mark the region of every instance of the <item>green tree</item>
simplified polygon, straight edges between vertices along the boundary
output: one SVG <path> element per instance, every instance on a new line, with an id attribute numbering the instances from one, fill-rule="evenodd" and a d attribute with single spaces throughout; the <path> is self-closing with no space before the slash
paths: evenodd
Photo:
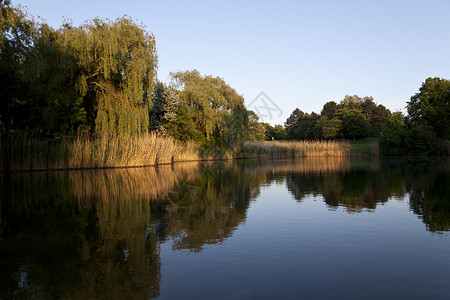
<path id="1" fill-rule="evenodd" d="M 420 125 L 413 125 L 408 128 L 404 135 L 404 140 L 403 147 L 407 155 L 441 155 L 443 150 L 432 127 L 426 124 L 422 124 Z"/>
<path id="2" fill-rule="evenodd" d="M 315 126 L 318 138 L 333 139 L 337 138 L 339 133 L 341 129 L 341 125 L 342 121 L 341 120 L 337 118 L 329 119 L 325 116 L 321 116 L 317 121 Z"/>
<path id="3" fill-rule="evenodd" d="M 285 129 L 282 125 L 277 124 L 273 127 L 272 134 L 272 138 L 273 136 L 275 140 L 285 140 L 287 136 L 287 133 Z"/>
<path id="4" fill-rule="evenodd" d="M 0 110 L 1 120 L 5 127 L 6 134 L 4 137 L 8 135 L 12 127 L 22 126 L 25 122 L 28 116 L 25 105 L 25 100 L 28 96 L 28 85 L 26 81 L 26 75 L 23 68 L 24 62 L 32 46 L 35 30 L 35 21 L 20 9 L 12 7 L 9 0 L 0 0 L 0 28 L 1 32 L 0 41 Z"/>
<path id="5" fill-rule="evenodd" d="M 249 139 L 252 141 L 262 141 L 266 139 L 265 132 L 266 128 L 263 124 L 259 122 L 259 118 L 256 114 L 256 113 L 250 110 L 248 112 L 248 121 Z"/>
<path id="6" fill-rule="evenodd" d="M 32 127 L 41 129 L 51 136 L 55 134 L 67 134 L 81 127 L 87 128 L 86 111 L 84 107 L 82 95 L 79 94 L 76 88 L 76 84 L 78 71 L 77 64 L 77 58 L 67 51 L 61 44 L 63 32 L 60 30 L 55 30 L 45 24 L 41 24 L 36 32 L 33 45 L 25 62 L 25 71 L 27 75 L 29 83 L 29 91 L 30 99 L 27 99 L 26 105 L 29 112 L 29 116 L 27 121 L 27 125 Z"/>
<path id="7" fill-rule="evenodd" d="M 176 113 L 176 118 L 173 120 L 163 125 L 165 129 L 167 134 L 171 136 L 180 141 L 185 142 L 190 140 L 194 140 L 200 144 L 206 144 L 207 142 L 201 131 L 197 130 L 194 125 L 187 103 L 181 101 L 178 106 Z"/>
<path id="8" fill-rule="evenodd" d="M 389 116 L 383 127 L 381 136 L 379 141 L 380 153 L 384 155 L 392 155 L 397 156 L 402 155 L 406 155 L 407 151 L 406 150 L 405 140 L 406 136 L 405 129 L 405 118 L 401 112 L 395 112 Z"/>
<path id="9" fill-rule="evenodd" d="M 240 95 L 222 79 L 218 77 L 207 76 L 203 76 L 196 70 L 183 72 L 171 73 L 173 87 L 179 91 L 180 99 L 187 104 L 192 121 L 196 130 L 202 132 L 206 141 L 210 142 L 215 139 L 219 139 L 227 124 L 227 117 L 231 116 L 234 109 L 243 107 L 244 98 Z"/>
<path id="10" fill-rule="evenodd" d="M 413 125 L 428 124 L 439 138 L 450 139 L 450 81 L 436 77 L 434 78 L 427 78 L 420 88 L 418 93 L 411 97 L 410 101 L 406 103 L 410 121 Z"/>
<path id="11" fill-rule="evenodd" d="M 263 122 L 261 123 L 264 127 L 265 136 L 265 140 L 268 140 L 266 141 L 272 140 L 273 135 L 271 134 L 273 134 L 273 130 L 274 128 L 268 123 Z"/>
<path id="12" fill-rule="evenodd" d="M 284 124 L 287 132 L 288 132 L 288 138 L 290 139 L 294 139 L 294 131 L 298 125 L 299 121 L 302 119 L 304 114 L 300 109 L 296 108 L 291 114 Z"/>
<path id="13" fill-rule="evenodd" d="M 385 127 L 391 130 L 402 131 L 404 130 L 405 124 L 405 118 L 402 112 L 393 112 L 388 118 L 385 124 Z"/>
<path id="14" fill-rule="evenodd" d="M 333 118 L 336 111 L 340 108 L 338 104 L 337 106 L 337 103 L 333 101 L 328 101 L 330 102 L 325 103 L 321 112 L 321 116 L 325 116 L 326 118 L 331 119 Z"/>
<path id="15" fill-rule="evenodd" d="M 397 156 L 402 155 L 441 155 L 446 152 L 440 140 L 439 140 L 434 132 L 432 127 L 426 124 L 405 124 L 405 118 L 401 112 L 394 112 L 388 119 L 383 129 L 380 141 L 380 152 L 384 155 L 393 155 Z"/>
<path id="16" fill-rule="evenodd" d="M 249 125 L 250 120 L 249 111 L 247 111 L 243 105 L 241 106 L 237 106 L 233 109 L 231 114 L 225 116 L 226 126 L 221 137 L 219 145 L 223 149 L 227 152 L 231 151 L 232 157 L 239 157 L 244 147 L 244 142 L 250 138 L 250 134 Z M 259 129 L 263 129 L 263 126 L 259 123 L 257 123 L 259 132 L 255 133 L 255 138 L 259 138 L 263 139 L 264 133 Z"/>
<path id="17" fill-rule="evenodd" d="M 318 115 L 313 112 L 312 114 L 305 114 L 298 124 L 297 128 L 294 130 L 296 138 L 297 139 L 301 139 L 301 140 L 305 139 L 310 140 L 321 138 L 316 136 L 316 122 L 318 118 Z"/>
<path id="18" fill-rule="evenodd" d="M 91 104 L 96 112 L 95 117 L 95 130 L 99 133 L 112 133 L 136 135 L 148 132 L 149 123 L 148 108 L 151 104 L 151 94 L 156 73 L 157 59 L 154 35 L 148 33 L 142 25 L 137 25 L 129 17 L 122 17 L 113 21 L 96 19 L 79 27 L 73 27 L 67 23 L 62 29 L 62 46 L 77 59 L 78 75 L 76 86 L 80 94 L 86 102 Z"/>
<path id="19" fill-rule="evenodd" d="M 340 103 L 340 108 L 353 109 L 361 109 L 361 104 L 363 99 L 357 95 L 349 96 L 351 95 L 346 95 L 342 101 Z"/>
<path id="20" fill-rule="evenodd" d="M 177 113 L 178 107 L 180 103 L 180 99 L 177 93 L 171 88 L 165 86 L 162 82 L 158 82 L 156 85 L 152 95 L 152 99 L 153 105 L 149 112 L 150 124 L 150 130 L 157 130 L 162 133 L 166 133 L 166 127 L 177 118 Z"/>
<path id="21" fill-rule="evenodd" d="M 11 126 L 20 129 L 31 128 L 40 130 L 50 134 L 66 134 L 81 127 L 94 129 L 99 133 L 141 134 L 148 131 L 148 108 L 151 104 L 150 94 L 156 72 L 157 59 L 154 37 L 146 32 L 144 27 L 136 24 L 126 16 L 113 21 L 96 19 L 79 27 L 74 27 L 70 24 L 65 24 L 57 31 L 45 24 L 37 24 L 21 10 L 11 7 L 9 1 L 1 1 L 0 25 L 2 32 L 0 40 L 0 91 L 3 96 L 1 102 L 2 120 L 8 131 Z"/>
<path id="22" fill-rule="evenodd" d="M 372 97 L 364 97 L 361 102 L 361 111 L 369 123 L 370 129 L 370 134 L 373 136 L 378 136 L 384 124 L 387 120 L 390 114 L 390 112 L 387 108 L 380 104 L 378 105 L 374 102 Z"/>
<path id="23" fill-rule="evenodd" d="M 341 121 L 341 125 L 340 136 L 344 138 L 351 139 L 356 139 L 368 136 L 369 126 L 368 122 L 360 110 L 354 109 L 348 109 L 344 108 L 337 111 L 336 118 Z"/>

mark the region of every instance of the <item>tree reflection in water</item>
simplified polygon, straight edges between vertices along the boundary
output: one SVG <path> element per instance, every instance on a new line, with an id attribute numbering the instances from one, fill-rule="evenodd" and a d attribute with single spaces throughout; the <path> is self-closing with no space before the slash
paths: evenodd
<path id="1" fill-rule="evenodd" d="M 152 218 L 161 241 L 171 239 L 173 243 L 173 249 L 184 249 L 196 252 L 201 251 L 204 245 L 209 244 L 222 243 L 245 219 L 250 200 L 256 198 L 259 192 L 259 187 L 263 184 L 268 182 L 268 175 L 261 172 L 246 173 L 246 169 L 231 162 L 201 166 L 201 171 L 198 176 L 190 178 L 178 186 L 159 201 L 152 204 Z"/>
<path id="2" fill-rule="evenodd" d="M 413 159 L 409 160 L 382 160 L 348 159 L 341 162 L 343 166 L 329 170 L 319 167 L 319 171 L 312 169 L 307 172 L 297 173 L 295 166 L 291 166 L 292 171 L 283 170 L 282 173 L 286 175 L 286 182 L 288 190 L 292 193 L 296 200 L 301 201 L 308 195 L 322 195 L 326 203 L 332 210 L 340 206 L 345 207 L 348 212 L 360 212 L 364 210 L 375 210 L 378 205 L 383 204 L 392 198 L 409 200 L 411 209 L 422 219 L 429 231 L 436 232 L 449 231 L 450 225 L 450 162 L 446 160 Z M 327 160 L 320 159 L 325 165 Z"/>
<path id="3" fill-rule="evenodd" d="M 197 164 L 184 164 L 173 168 L 169 166 L 157 168 L 75 172 L 15 174 L 3 178 L 1 189 L 2 198 L 0 264 L 1 274 L 0 289 L 6 298 L 52 298 L 56 297 L 82 299 L 94 298 L 109 299 L 126 299 L 132 294 L 135 299 L 145 299 L 159 297 L 160 271 L 159 244 L 154 228 L 150 225 L 151 211 L 151 202 L 168 192 L 182 178 L 199 170 Z"/>
<path id="4" fill-rule="evenodd" d="M 284 183 L 297 201 L 303 201 L 310 196 L 321 196 L 330 209 L 345 208 L 350 214 L 374 209 L 392 199 L 407 199 L 413 212 L 419 216 L 431 232 L 442 232 L 450 230 L 450 168 L 448 160 L 390 160 L 335 158 L 308 158 L 293 160 L 267 161 L 248 160 L 233 162 L 176 164 L 157 168 L 47 173 L 36 173 L 3 175 L 0 188 L 1 201 L 0 228 L 0 298 L 93 298 L 122 299 L 133 295 L 134 299 L 159 297 L 161 276 L 160 247 L 161 242 L 170 242 L 174 250 L 201 251 L 205 245 L 221 243 L 232 235 L 239 225 L 245 222 L 250 202 L 258 197 L 262 188 L 274 182 Z"/>

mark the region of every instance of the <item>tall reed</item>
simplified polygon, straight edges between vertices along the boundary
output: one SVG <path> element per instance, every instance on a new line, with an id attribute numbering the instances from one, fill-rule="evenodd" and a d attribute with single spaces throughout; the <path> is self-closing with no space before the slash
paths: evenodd
<path id="1" fill-rule="evenodd" d="M 315 141 L 275 141 L 253 142 L 246 142 L 244 146 L 244 157 L 261 158 L 281 158 L 304 157 L 350 156 L 351 152 L 350 143 L 346 141 L 338 141 L 319 140 Z"/>
<path id="2" fill-rule="evenodd" d="M 105 135 L 94 137 L 86 133 L 81 133 L 74 137 L 67 137 L 51 140 L 43 140 L 27 135 L 16 136 L 9 139 L 7 143 L 0 144 L 2 156 L 0 163 L 1 170 L 5 170 L 9 164 L 10 170 L 16 171 L 25 170 L 72 169 L 116 167 L 135 167 L 169 163 L 175 161 L 198 160 L 198 149 L 194 143 L 189 143 L 185 146 L 179 143 L 172 138 L 151 133 L 134 137 L 117 136 Z"/>

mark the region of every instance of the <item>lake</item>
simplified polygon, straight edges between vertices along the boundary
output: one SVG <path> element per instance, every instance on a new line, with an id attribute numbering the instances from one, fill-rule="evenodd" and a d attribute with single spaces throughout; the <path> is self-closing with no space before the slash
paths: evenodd
<path id="1" fill-rule="evenodd" d="M 450 299 L 450 161 L 441 159 L 379 159 L 343 158 L 310 158 L 290 160 L 244 160 L 203 163 L 184 163 L 148 168 L 30 173 L 2 175 L 0 190 L 0 299 L 253 299 Z"/>

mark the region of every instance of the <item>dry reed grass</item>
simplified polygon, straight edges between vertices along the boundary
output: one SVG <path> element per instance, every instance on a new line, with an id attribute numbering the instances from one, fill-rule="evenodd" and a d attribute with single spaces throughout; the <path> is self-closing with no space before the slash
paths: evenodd
<path id="1" fill-rule="evenodd" d="M 320 140 L 316 141 L 275 141 L 253 142 L 245 142 L 245 157 L 260 158 L 282 158 L 305 157 L 316 157 L 349 156 L 351 155 L 350 143 L 346 141 L 337 141 Z"/>
<path id="2" fill-rule="evenodd" d="M 42 140 L 25 135 L 10 139 L 7 154 L 0 162 L 0 170 L 6 170 L 9 162 L 9 169 L 13 171 L 44 170 L 79 169 L 102 168 L 137 167 L 165 164 L 173 162 L 186 161 L 243 158 L 283 158 L 306 157 L 339 157 L 352 155 L 350 143 L 346 141 L 280 141 L 246 142 L 238 155 L 231 155 L 229 149 L 221 149 L 212 147 L 201 150 L 195 142 L 191 141 L 183 145 L 172 138 L 159 135 L 155 133 L 151 133 L 135 137 L 112 136 L 108 135 L 93 137 L 86 133 L 80 133 L 74 138 L 67 137 L 57 140 Z M 374 153 L 378 149 L 372 149 Z"/>
<path id="3" fill-rule="evenodd" d="M 193 142 L 183 145 L 171 138 L 151 133 L 135 137 L 124 137 L 103 135 L 95 138 L 85 133 L 81 133 L 74 138 L 65 138 L 57 140 L 42 140 L 25 135 L 16 137 L 9 140 L 7 153 L 0 162 L 0 169 L 5 171 L 8 162 L 10 170 L 16 171 L 37 170 L 81 169 L 96 168 L 127 167 L 136 167 L 170 163 L 174 161 L 199 160 L 198 148 Z"/>

